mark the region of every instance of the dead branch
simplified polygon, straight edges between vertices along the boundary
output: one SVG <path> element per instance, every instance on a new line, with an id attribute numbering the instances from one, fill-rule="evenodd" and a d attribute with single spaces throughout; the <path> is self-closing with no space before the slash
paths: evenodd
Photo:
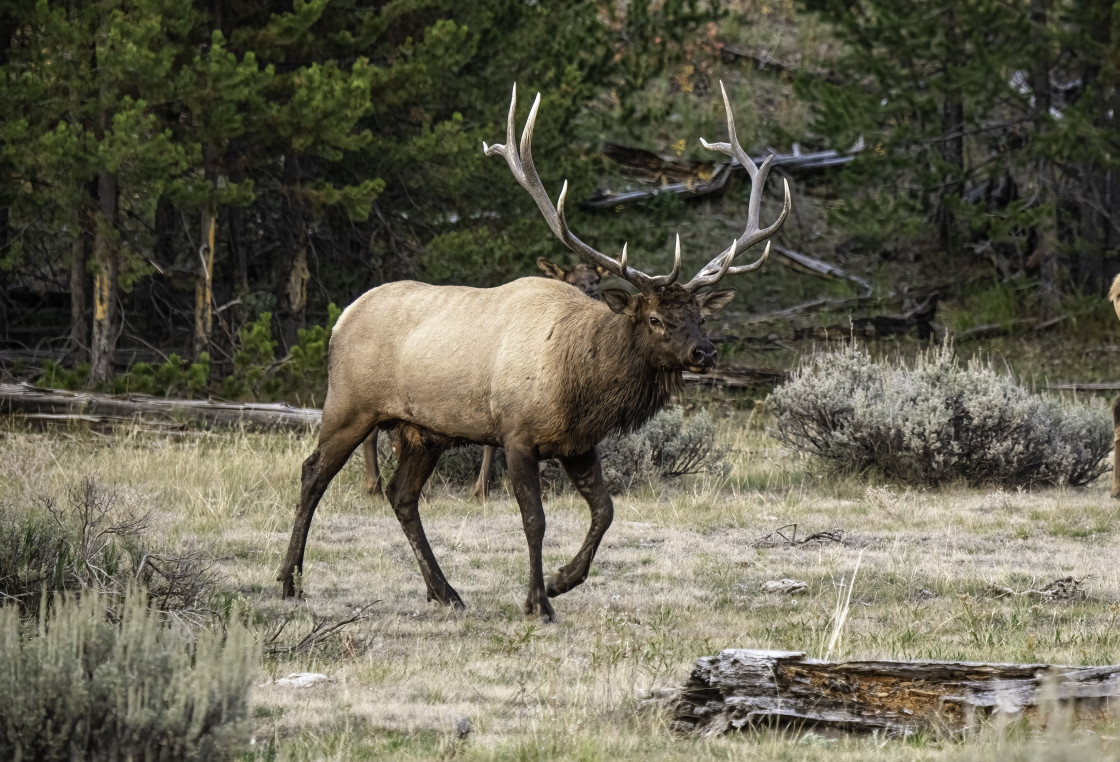
<path id="1" fill-rule="evenodd" d="M 815 542 L 821 544 L 832 542 L 843 545 L 845 530 L 839 528 L 831 530 L 814 533 L 800 540 L 796 538 L 798 524 L 792 523 L 783 526 L 769 533 L 753 543 L 754 547 L 800 546 Z M 787 538 L 786 530 L 792 530 Z"/>

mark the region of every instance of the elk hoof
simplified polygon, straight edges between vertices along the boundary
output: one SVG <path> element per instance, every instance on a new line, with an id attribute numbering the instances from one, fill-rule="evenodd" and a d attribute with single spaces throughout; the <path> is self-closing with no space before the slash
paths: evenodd
<path id="1" fill-rule="evenodd" d="M 427 601 L 436 601 L 440 603 L 451 607 L 457 610 L 466 610 L 465 604 L 455 590 L 448 586 L 443 590 L 429 589 L 427 595 Z"/>
<path id="2" fill-rule="evenodd" d="M 540 617 L 543 622 L 550 623 L 556 622 L 556 616 L 551 606 L 546 597 L 537 597 L 530 595 L 525 604 L 524 609 L 526 615 Z"/>

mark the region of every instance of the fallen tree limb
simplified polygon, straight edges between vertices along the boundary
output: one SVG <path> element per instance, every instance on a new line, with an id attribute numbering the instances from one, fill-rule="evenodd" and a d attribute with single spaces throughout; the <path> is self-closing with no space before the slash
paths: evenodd
<path id="1" fill-rule="evenodd" d="M 319 425 L 321 410 L 292 407 L 284 403 L 237 403 L 202 400 L 167 399 L 145 395 L 117 395 L 36 388 L 26 384 L 0 384 L 0 416 L 31 423 L 50 424 L 66 423 L 79 424 L 99 430 L 125 427 L 172 431 L 223 426 L 235 426 L 253 430 L 298 430 Z"/>
<path id="2" fill-rule="evenodd" d="M 1047 711 L 1061 707 L 1079 722 L 1098 723 L 1116 716 L 1113 708 L 1120 697 L 1120 665 L 1096 667 L 955 662 L 860 661 L 835 663 L 809 658 L 801 652 L 725 649 L 719 655 L 699 658 L 686 685 L 668 699 L 672 728 L 681 734 L 716 735 L 756 725 L 777 725 L 905 735 L 920 731 L 959 733 L 974 730 L 985 720 L 996 718 L 1043 723 Z"/>
<path id="3" fill-rule="evenodd" d="M 796 269 L 823 277 L 847 280 L 859 286 L 862 290 L 861 297 L 870 297 L 873 291 L 872 285 L 866 280 L 845 271 L 835 266 L 796 251 L 777 245 L 773 245 L 772 250 L 786 260 Z"/>

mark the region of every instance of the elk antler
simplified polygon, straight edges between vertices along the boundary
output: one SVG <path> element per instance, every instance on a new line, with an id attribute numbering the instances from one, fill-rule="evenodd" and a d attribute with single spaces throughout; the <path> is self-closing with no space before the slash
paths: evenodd
<path id="1" fill-rule="evenodd" d="M 536 171 L 531 152 L 531 143 L 541 95 L 536 96 L 521 136 L 519 151 L 515 140 L 516 83 L 513 90 L 507 124 L 507 143 L 489 146 L 483 141 L 483 150 L 486 155 L 500 155 L 504 157 L 516 179 L 531 195 L 555 236 L 576 254 L 593 266 L 600 267 L 632 284 L 647 296 L 674 282 L 679 274 L 681 265 L 680 239 L 677 235 L 674 266 L 668 275 L 652 276 L 627 266 L 627 252 L 625 244 L 618 260 L 603 254 L 584 243 L 571 232 L 565 220 L 564 207 L 567 190 L 566 179 L 555 208 Z"/>
<path id="2" fill-rule="evenodd" d="M 784 178 L 784 201 L 783 208 L 777 220 L 765 229 L 759 229 L 759 220 L 761 199 L 773 158 L 771 154 L 759 168 L 742 148 L 737 139 L 733 115 L 726 91 L 721 80 L 720 84 L 727 118 L 729 142 L 711 144 L 701 138 L 702 145 L 706 148 L 724 153 L 736 160 L 747 170 L 753 184 L 748 204 L 748 218 L 744 233 L 700 271 L 684 288 L 691 292 L 704 286 L 713 285 L 729 274 L 737 274 L 749 272 L 761 266 L 770 252 L 769 240 L 761 257 L 752 264 L 731 267 L 733 260 L 739 253 L 764 240 L 771 238 L 780 228 L 791 210 L 792 204 L 788 183 Z"/>

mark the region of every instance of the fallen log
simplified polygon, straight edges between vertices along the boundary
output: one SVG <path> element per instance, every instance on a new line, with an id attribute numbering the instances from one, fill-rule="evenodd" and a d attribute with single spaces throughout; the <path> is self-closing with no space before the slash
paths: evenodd
<path id="1" fill-rule="evenodd" d="M 794 339 L 845 340 L 856 338 L 872 340 L 904 335 L 915 332 L 920 340 L 925 340 L 934 337 L 940 338 L 942 331 L 941 326 L 934 321 L 939 295 L 935 292 L 920 304 L 903 313 L 871 316 L 850 319 L 848 323 L 794 329 Z"/>
<path id="2" fill-rule="evenodd" d="M 112 395 L 93 392 L 43 389 L 24 384 L 0 384 L 0 417 L 35 424 L 72 424 L 100 430 L 123 428 L 140 428 L 164 431 L 178 431 L 219 426 L 239 427 L 254 431 L 306 429 L 318 425 L 322 412 L 316 409 L 291 407 L 285 403 L 239 403 L 204 400 L 169 399 L 138 394 Z"/>
<path id="3" fill-rule="evenodd" d="M 701 375 L 683 371 L 682 375 L 686 383 L 706 387 L 715 387 L 746 390 L 771 387 L 781 383 L 788 379 L 789 372 L 784 370 L 769 368 L 754 368 L 743 366 L 728 365 L 730 366 L 718 366 L 707 374 Z"/>
<path id="4" fill-rule="evenodd" d="M 1120 382 L 1098 382 L 1080 383 L 1072 382 L 1068 383 L 1049 384 L 1047 389 L 1057 391 L 1116 391 L 1120 390 Z"/>
<path id="5" fill-rule="evenodd" d="M 1116 717 L 1115 705 L 1120 695 L 1120 665 L 1095 667 L 957 662 L 858 661 L 836 663 L 810 658 L 801 652 L 731 649 L 698 660 L 686 685 L 667 698 L 674 732 L 710 736 L 754 726 L 792 725 L 796 727 L 905 736 L 922 730 L 958 734 L 974 730 L 991 719 L 1043 722 L 1047 711 L 1060 708 L 1078 722 L 1097 723 Z"/>

